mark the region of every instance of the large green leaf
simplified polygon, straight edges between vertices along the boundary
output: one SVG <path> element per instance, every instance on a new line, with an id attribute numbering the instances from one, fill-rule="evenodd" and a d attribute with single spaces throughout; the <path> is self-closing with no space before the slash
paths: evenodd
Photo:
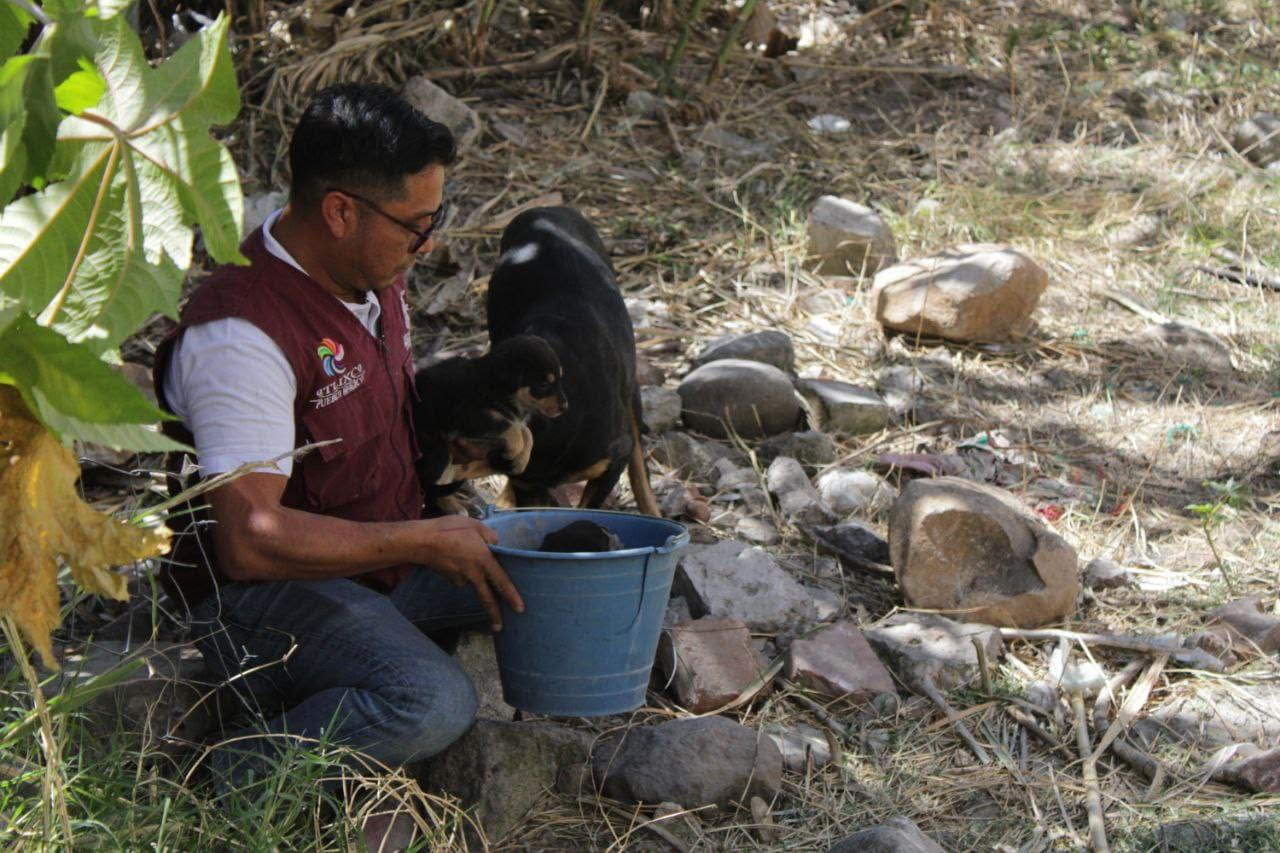
<path id="1" fill-rule="evenodd" d="M 0 60 L 5 60 L 13 56 L 21 45 L 25 38 L 32 20 L 27 13 L 11 3 L 0 2 Z"/>
<path id="2" fill-rule="evenodd" d="M 4 325 L 0 337 L 0 383 L 15 386 L 33 412 L 58 434 L 127 449 L 164 449 L 176 446 L 162 435 L 142 425 L 169 418 L 141 394 L 137 388 L 109 367 L 90 349 L 70 342 L 54 331 L 37 324 L 32 318 L 22 315 Z"/>
<path id="3" fill-rule="evenodd" d="M 0 126 L 3 130 L 0 136 L 0 202 L 8 202 L 20 187 L 44 175 L 53 152 L 56 130 L 61 117 L 54 99 L 50 62 L 47 56 L 27 55 L 9 58 L 0 68 Z"/>

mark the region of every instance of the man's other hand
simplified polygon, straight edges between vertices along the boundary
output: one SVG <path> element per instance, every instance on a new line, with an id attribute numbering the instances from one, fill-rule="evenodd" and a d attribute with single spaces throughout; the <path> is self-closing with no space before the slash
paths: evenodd
<path id="1" fill-rule="evenodd" d="M 446 516 L 420 522 L 428 532 L 423 563 L 440 574 L 456 586 L 472 585 L 496 632 L 502 628 L 501 612 L 494 591 L 517 613 L 524 612 L 524 603 L 514 585 L 489 550 L 488 545 L 498 543 L 498 536 L 493 530 L 476 519 L 460 516 Z"/>

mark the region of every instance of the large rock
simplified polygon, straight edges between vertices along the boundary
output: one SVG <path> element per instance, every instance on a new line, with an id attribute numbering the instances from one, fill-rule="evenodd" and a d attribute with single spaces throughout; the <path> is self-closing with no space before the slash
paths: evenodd
<path id="1" fill-rule="evenodd" d="M 947 853 L 943 848 L 923 833 L 915 823 L 908 818 L 899 816 L 890 819 L 878 826 L 865 829 L 837 842 L 829 848 L 828 853 Z"/>
<path id="2" fill-rule="evenodd" d="M 518 824 L 547 791 L 556 787 L 558 778 L 574 779 L 581 775 L 577 770 L 589 761 L 591 738 L 589 734 L 547 722 L 505 722 L 478 720 L 466 734 L 443 752 L 425 761 L 418 774 L 424 786 L 459 797 L 465 807 L 472 808 L 490 841 L 498 841 Z"/>
<path id="3" fill-rule="evenodd" d="M 788 650 L 787 673 L 789 678 L 819 693 L 835 698 L 845 698 L 857 705 L 866 705 L 880 694 L 898 694 L 892 677 L 856 626 L 847 622 L 840 622 L 819 631 L 809 638 L 794 640 Z"/>
<path id="4" fill-rule="evenodd" d="M 681 383 L 678 389 L 683 405 L 683 420 L 686 427 L 716 438 L 728 438 L 731 431 L 745 438 L 763 437 L 777 434 L 794 428 L 800 415 L 800 406 L 789 377 L 778 368 L 759 362 L 737 359 L 725 359 L 709 363 L 691 372 Z"/>
<path id="5" fill-rule="evenodd" d="M 793 342 L 787 334 L 776 330 L 766 330 L 746 334 L 723 337 L 712 342 L 691 363 L 696 367 L 715 361 L 727 359 L 738 359 L 761 362 L 772 365 L 787 373 L 795 373 L 795 356 Z"/>
<path id="6" fill-rule="evenodd" d="M 898 264 L 877 274 L 871 296 L 877 319 L 884 327 L 904 333 L 962 341 L 1000 342 L 1020 337 L 1030 328 L 1032 314 L 1048 282 L 1047 273 L 1027 255 L 1009 247 L 986 244 L 963 245 L 947 252 Z"/>
<path id="7" fill-rule="evenodd" d="M 808 225 L 808 255 L 820 261 L 817 270 L 820 274 L 843 275 L 873 274 L 897 260 L 896 245 L 892 231 L 880 215 L 870 208 L 842 198 L 828 195 L 819 198 L 811 212 Z"/>
<path id="8" fill-rule="evenodd" d="M 831 437 L 821 431 L 807 430 L 808 431 L 789 432 L 764 440 L 756 449 L 756 457 L 761 463 L 768 464 L 779 456 L 791 457 L 808 466 L 822 466 L 834 462 L 836 458 L 836 447 Z"/>
<path id="9" fill-rule="evenodd" d="M 1280 115 L 1264 112 L 1244 121 L 1236 128 L 1233 139 L 1233 146 L 1257 165 L 1265 168 L 1271 164 L 1280 161 Z"/>
<path id="10" fill-rule="evenodd" d="M 1035 627 L 1062 619 L 1073 612 L 1079 584 L 1076 550 L 1001 489 L 953 477 L 913 480 L 904 490 L 889 514 L 890 559 L 908 605 L 924 609 L 960 613 L 968 620 L 1012 627 Z"/>
<path id="11" fill-rule="evenodd" d="M 889 404 L 871 390 L 836 380 L 804 379 L 797 383 L 798 389 L 809 403 L 817 418 L 822 429 L 858 435 L 880 431 L 888 425 L 892 413 Z"/>
<path id="12" fill-rule="evenodd" d="M 669 431 L 661 435 L 654 444 L 652 454 L 655 461 L 681 476 L 695 478 L 706 477 L 712 473 L 720 460 L 725 460 L 727 464 L 732 464 L 728 459 L 731 452 L 717 443 L 701 441 L 683 432 Z"/>
<path id="13" fill-rule="evenodd" d="M 1197 327 L 1175 322 L 1167 322 L 1150 325 L 1137 336 L 1136 341 L 1138 346 L 1156 355 L 1163 361 L 1178 365 L 1192 366 L 1224 373 L 1233 370 L 1231 351 L 1224 342 L 1214 335 Z"/>
<path id="14" fill-rule="evenodd" d="M 1224 768 L 1225 775 L 1235 785 L 1256 793 L 1280 793 L 1280 748 L 1274 748 L 1266 751 L 1254 747 L 1241 750 L 1242 758 Z"/>
<path id="15" fill-rule="evenodd" d="M 1179 739 L 1198 746 L 1216 747 L 1224 744 L 1249 742 L 1268 745 L 1280 744 L 1280 685 L 1268 683 L 1246 685 L 1221 682 L 1217 680 L 1200 680 L 1177 684 L 1166 699 L 1150 710 L 1134 724 L 1140 736 L 1151 741 L 1167 742 L 1170 738 Z"/>
<path id="16" fill-rule="evenodd" d="M 657 803 L 671 801 L 692 808 L 712 804 L 728 809 L 757 795 L 769 801 L 779 793 L 783 759 L 772 739 L 722 717 L 673 719 L 655 726 L 631 728 L 598 744 L 592 752 L 593 775 L 602 793 L 625 802 Z"/>
<path id="17" fill-rule="evenodd" d="M 642 386 L 640 390 L 643 422 L 652 433 L 665 433 L 675 428 L 681 420 L 682 408 L 682 401 L 678 392 L 673 389 L 657 386 Z"/>
<path id="18" fill-rule="evenodd" d="M 483 125 L 476 112 L 425 76 L 413 77 L 406 83 L 402 94 L 404 99 L 432 119 L 447 126 L 453 134 L 459 150 L 463 150 L 471 146 L 480 135 Z"/>
<path id="19" fill-rule="evenodd" d="M 973 680 L 979 673 L 980 663 L 973 641 L 977 640 L 982 647 L 990 665 L 994 666 L 1002 650 L 1000 633 L 989 626 L 955 622 L 933 614 L 917 613 L 897 613 L 863 633 L 872 648 L 902 682 L 918 693 L 923 693 L 925 682 L 931 682 L 942 691 L 961 687 Z"/>
<path id="20" fill-rule="evenodd" d="M 706 615 L 738 619 L 753 630 L 768 633 L 797 630 L 814 621 L 816 614 L 811 598 L 803 587 L 780 567 L 769 554 L 760 548 L 733 541 L 724 541 L 711 545 L 691 545 L 687 547 L 678 565 L 673 592 L 684 595 L 696 617 Z"/>
<path id="21" fill-rule="evenodd" d="M 766 666 L 763 657 L 752 643 L 748 627 L 738 620 L 707 617 L 671 627 L 661 634 L 657 659 L 665 680 L 670 682 L 677 698 L 683 707 L 696 714 L 706 713 L 722 706 L 733 700 L 760 678 Z"/>
<path id="22" fill-rule="evenodd" d="M 455 660 L 471 679 L 479 700 L 476 718 L 509 721 L 515 717 L 515 709 L 506 703 L 503 697 L 492 634 L 475 631 L 469 631 L 461 635 L 453 653 Z"/>

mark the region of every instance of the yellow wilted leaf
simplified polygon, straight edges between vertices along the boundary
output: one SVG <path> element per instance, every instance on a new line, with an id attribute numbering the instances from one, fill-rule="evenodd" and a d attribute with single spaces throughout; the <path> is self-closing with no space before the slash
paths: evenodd
<path id="1" fill-rule="evenodd" d="M 38 649 L 46 666 L 58 668 L 52 654 L 50 635 L 59 618 L 57 579 L 59 559 L 70 567 L 75 582 L 88 591 L 122 600 L 127 598 L 126 578 L 110 570 L 114 567 L 167 552 L 169 531 L 165 528 L 139 528 L 97 511 L 81 501 L 74 486 L 80 472 L 74 456 L 46 429 L 32 417 L 15 389 L 0 385 L 0 615 L 11 615 L 25 636 Z"/>

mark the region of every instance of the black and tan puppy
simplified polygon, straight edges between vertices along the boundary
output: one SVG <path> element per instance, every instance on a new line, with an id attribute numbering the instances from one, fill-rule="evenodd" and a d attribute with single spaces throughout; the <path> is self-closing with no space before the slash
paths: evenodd
<path id="1" fill-rule="evenodd" d="M 452 357 L 418 371 L 415 381 L 418 399 L 414 414 L 418 444 L 422 454 L 417 469 L 427 503 L 438 504 L 465 480 L 494 473 L 519 473 L 527 464 L 533 440 L 528 424 L 532 416 L 556 418 L 565 410 L 566 402 L 561 385 L 562 367 L 553 349 L 544 341 L 530 334 L 508 338 L 479 358 Z"/>
<path id="2" fill-rule="evenodd" d="M 509 477 L 512 502 L 517 506 L 554 505 L 550 490 L 557 485 L 587 480 L 580 506 L 600 507 L 625 469 L 629 472 L 632 490 L 641 512 L 659 515 L 648 481 L 640 440 L 641 425 L 633 328 L 605 248 L 593 226 L 578 212 L 565 206 L 527 210 L 512 221 L 502 233 L 500 260 L 490 279 L 487 298 L 487 317 L 492 347 L 519 336 L 533 334 L 550 344 L 563 366 L 562 384 L 569 407 L 559 419 L 532 421 L 533 450 L 525 469 Z"/>

